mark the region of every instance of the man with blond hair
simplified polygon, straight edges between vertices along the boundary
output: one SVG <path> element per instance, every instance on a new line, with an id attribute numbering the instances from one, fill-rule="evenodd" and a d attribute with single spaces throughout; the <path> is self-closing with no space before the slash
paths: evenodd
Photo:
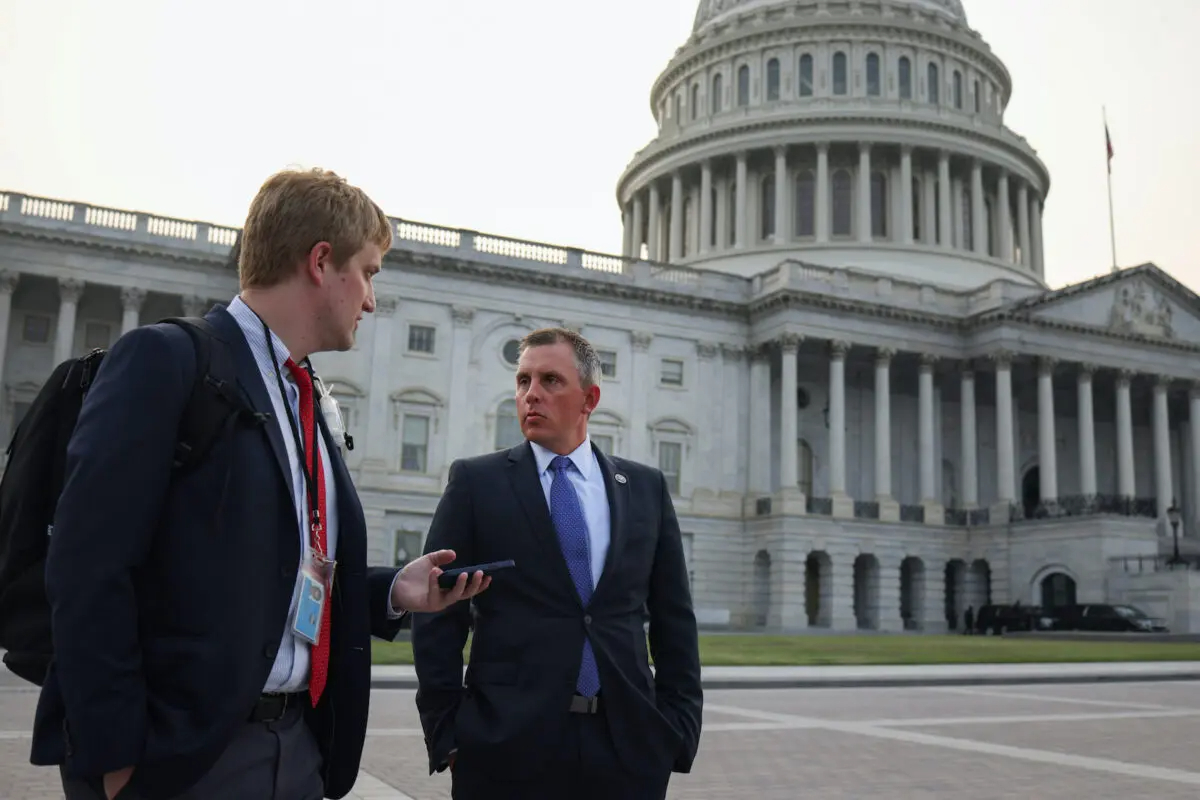
<path id="1" fill-rule="evenodd" d="M 252 201 L 239 244 L 240 295 L 205 315 L 211 367 L 229 365 L 231 380 L 204 381 L 231 404 L 228 424 L 201 461 L 186 473 L 174 470 L 182 420 L 199 370 L 197 345 L 179 324 L 156 324 L 133 330 L 112 346 L 89 390 L 67 451 L 64 488 L 55 513 L 46 568 L 55 655 L 41 694 L 34 726 L 33 763 L 60 765 L 67 800 L 176 798 L 238 800 L 313 800 L 346 796 L 357 776 L 368 716 L 371 635 L 393 639 L 407 611 L 439 611 L 488 587 L 483 575 L 462 576 L 451 591 L 437 588 L 440 567 L 456 558 L 452 551 L 432 552 L 401 570 L 367 567 L 364 512 L 324 417 L 309 355 L 351 348 L 359 320 L 375 308 L 373 280 L 392 241 L 391 223 L 365 193 L 329 171 L 284 171 L 269 178 Z"/>

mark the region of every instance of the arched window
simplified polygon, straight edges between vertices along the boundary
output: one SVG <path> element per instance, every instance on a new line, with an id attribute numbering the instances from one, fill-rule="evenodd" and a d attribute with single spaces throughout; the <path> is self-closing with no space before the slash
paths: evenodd
<path id="1" fill-rule="evenodd" d="M 814 90 L 813 67 L 813 59 L 812 55 L 806 53 L 801 56 L 799 63 L 799 79 L 798 84 L 800 97 L 809 97 L 813 96 Z"/>
<path id="2" fill-rule="evenodd" d="M 848 80 L 847 57 L 845 53 L 839 51 L 834 54 L 832 61 L 833 83 L 833 95 L 843 95 L 847 94 L 848 88 Z"/>
<path id="3" fill-rule="evenodd" d="M 810 237 L 815 235 L 815 177 L 811 171 L 807 170 L 797 173 L 796 180 L 795 213 L 795 227 L 796 235 L 802 237 Z"/>
<path id="4" fill-rule="evenodd" d="M 932 62 L 928 64 L 927 72 L 928 92 L 928 98 L 930 103 L 936 105 L 940 103 L 939 82 L 939 72 L 938 65 Z"/>
<path id="5" fill-rule="evenodd" d="M 955 70 L 953 74 L 953 91 L 954 95 L 953 99 L 955 108 L 961 110 L 963 109 L 963 77 L 961 71 Z"/>
<path id="6" fill-rule="evenodd" d="M 899 60 L 898 67 L 899 93 L 901 99 L 912 100 L 912 86 L 911 63 L 910 59 L 906 56 L 902 56 Z"/>
<path id="7" fill-rule="evenodd" d="M 722 110 L 723 84 L 723 75 L 719 73 L 713 76 L 712 83 L 712 92 L 709 98 L 711 113 L 716 114 Z"/>
<path id="8" fill-rule="evenodd" d="M 767 64 L 767 95 L 766 99 L 769 101 L 777 101 L 780 97 L 780 66 L 778 58 L 771 58 Z"/>
<path id="9" fill-rule="evenodd" d="M 868 96 L 880 96 L 881 91 L 880 59 L 877 53 L 869 53 L 866 59 L 866 74 L 867 92 Z"/>
<path id="10" fill-rule="evenodd" d="M 699 83 L 694 83 L 691 88 L 691 93 L 689 111 L 691 120 L 696 120 L 698 115 L 699 105 L 699 99 L 700 87 Z"/>
<path id="11" fill-rule="evenodd" d="M 922 238 L 921 218 L 922 202 L 923 201 L 921 180 L 914 176 L 912 180 L 912 209 L 911 213 L 912 217 L 912 236 L 914 242 L 921 242 Z"/>
<path id="12" fill-rule="evenodd" d="M 509 449 L 522 443 L 525 439 L 520 426 L 515 400 L 506 400 L 499 405 L 496 414 L 496 423 L 494 444 L 496 450 Z"/>
<path id="13" fill-rule="evenodd" d="M 852 182 L 850 172 L 844 169 L 839 169 L 832 175 L 832 231 L 835 236 L 849 236 L 852 232 Z"/>
<path id="14" fill-rule="evenodd" d="M 761 191 L 760 196 L 760 231 L 762 239 L 769 239 L 775 235 L 775 177 L 772 173 L 763 177 L 760 184 Z"/>
<path id="15" fill-rule="evenodd" d="M 881 172 L 874 172 L 871 176 L 871 229 L 872 237 L 883 238 L 888 236 L 888 190 L 887 177 Z"/>
<path id="16" fill-rule="evenodd" d="M 748 65 L 743 65 L 738 69 L 737 78 L 737 105 L 740 107 L 748 106 L 750 99 L 750 70 Z"/>

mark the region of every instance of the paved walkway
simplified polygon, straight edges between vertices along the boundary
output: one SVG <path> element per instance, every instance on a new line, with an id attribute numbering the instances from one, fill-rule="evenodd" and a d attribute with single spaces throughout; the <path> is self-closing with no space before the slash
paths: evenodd
<path id="1" fill-rule="evenodd" d="M 831 665 L 816 666 L 702 667 L 702 680 L 706 689 L 770 688 L 835 688 L 921 686 L 992 685 L 1032 683 L 1080 683 L 1180 680 L 1200 680 L 1200 661 L 1177 661 L 1173 662 L 1092 662 L 1081 663 L 896 665 L 851 666 Z M 417 688 L 414 667 L 407 665 L 372 667 L 372 685 L 377 688 Z"/>

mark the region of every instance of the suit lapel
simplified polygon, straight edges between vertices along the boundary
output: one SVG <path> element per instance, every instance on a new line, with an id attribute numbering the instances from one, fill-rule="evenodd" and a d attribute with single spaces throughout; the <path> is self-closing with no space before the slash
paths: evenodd
<path id="1" fill-rule="evenodd" d="M 263 377 L 243 332 L 235 319 L 223 306 L 219 306 L 206 316 L 216 332 L 230 346 L 239 385 L 256 411 L 270 415 L 271 421 L 263 426 L 284 481 L 285 489 L 290 499 L 292 493 L 293 477 L 279 423 L 287 420 L 277 421 L 275 410 L 268 395 Z"/>
<path id="2" fill-rule="evenodd" d="M 603 476 L 610 513 L 610 542 L 601 575 L 593 593 L 593 600 L 597 593 L 611 581 L 611 575 L 617 568 L 627 537 L 628 487 L 626 482 L 616 481 L 613 476 L 618 473 L 614 464 L 593 444 L 593 450 Z"/>
<path id="3" fill-rule="evenodd" d="M 579 596 L 566 564 L 550 514 L 538 472 L 536 459 L 528 442 L 509 450 L 507 475 L 513 490 L 528 519 L 533 536 L 545 550 L 547 559 L 569 593 L 578 600 Z"/>

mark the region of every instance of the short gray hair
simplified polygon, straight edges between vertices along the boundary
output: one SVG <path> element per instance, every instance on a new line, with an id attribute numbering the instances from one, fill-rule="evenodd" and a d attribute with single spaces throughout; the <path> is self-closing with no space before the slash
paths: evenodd
<path id="1" fill-rule="evenodd" d="M 598 355 L 589 341 L 576 331 L 561 327 L 550 327 L 536 330 L 528 334 L 520 341 L 519 352 L 522 353 L 529 348 L 566 342 L 572 347 L 581 386 L 586 389 L 601 383 L 601 367 Z"/>

